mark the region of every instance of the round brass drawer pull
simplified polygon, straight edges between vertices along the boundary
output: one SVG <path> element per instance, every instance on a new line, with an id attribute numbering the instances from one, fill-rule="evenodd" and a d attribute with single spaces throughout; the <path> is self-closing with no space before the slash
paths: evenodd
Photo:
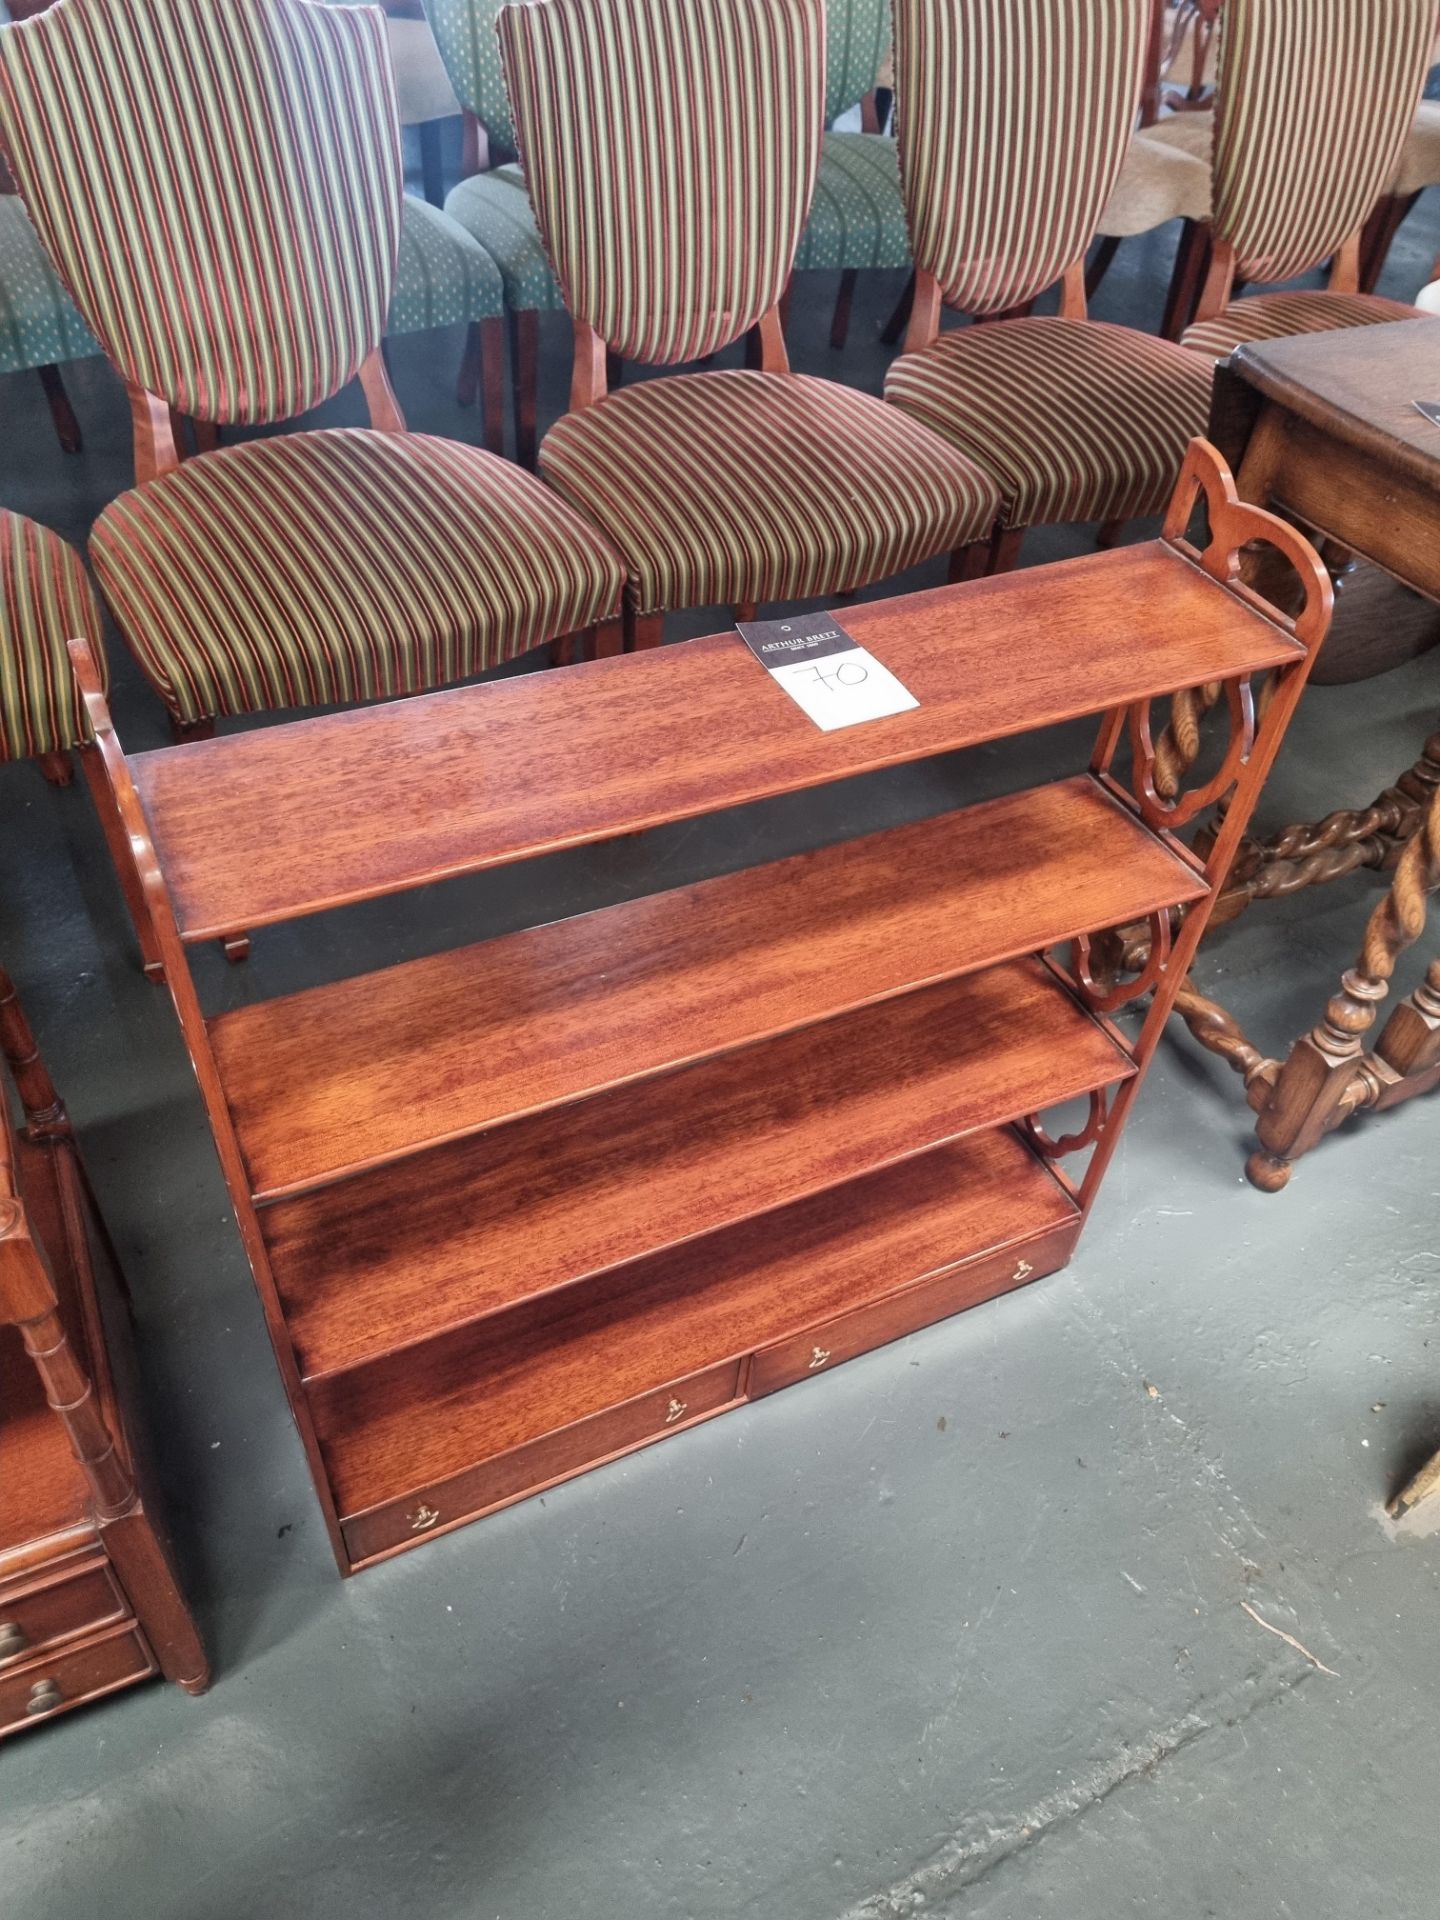
<path id="1" fill-rule="evenodd" d="M 35 1683 L 30 1693 L 25 1709 L 27 1716 L 40 1716 L 53 1711 L 63 1703 L 63 1696 L 57 1684 L 51 1678 Z"/>
<path id="2" fill-rule="evenodd" d="M 25 1632 L 18 1624 L 11 1622 L 0 1622 L 0 1663 L 12 1660 L 25 1650 L 28 1644 Z"/>

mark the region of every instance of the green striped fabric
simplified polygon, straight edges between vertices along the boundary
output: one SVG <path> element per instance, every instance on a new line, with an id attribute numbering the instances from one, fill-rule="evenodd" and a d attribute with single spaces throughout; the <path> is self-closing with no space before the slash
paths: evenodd
<path id="1" fill-rule="evenodd" d="M 194 417 L 226 423 L 292 418 L 343 387 L 381 338 L 395 271 L 402 193 L 400 145 L 383 17 L 374 9 L 333 9 L 291 0 L 63 0 L 62 5 L 0 33 L 0 130 L 36 227 L 84 317 L 127 380 Z"/>
<path id="2" fill-rule="evenodd" d="M 1362 326 L 1376 325 L 1417 318 L 1417 308 L 1377 295 L 1303 290 L 1247 296 L 1232 302 L 1214 319 L 1191 326 L 1182 337 L 1184 346 L 1218 360 L 1226 357 L 1241 343 Z"/>
<path id="3" fill-rule="evenodd" d="M 1235 248 L 1237 274 L 1260 285 L 1288 280 L 1324 262 L 1364 221 L 1393 172 L 1422 91 L 1437 23 L 1436 0 L 1227 0 L 1222 13 L 1218 116 L 1214 160 L 1214 232 Z"/>
<path id="4" fill-rule="evenodd" d="M 824 0 L 548 0 L 506 7 L 499 16 L 501 48 L 525 170 L 538 223 L 571 311 L 628 359 L 670 365 L 708 355 L 742 336 L 781 297 L 814 191 L 824 108 Z"/>
<path id="5" fill-rule="evenodd" d="M 1006 311 L 1037 296 L 1085 253 L 1123 164 L 1137 110 L 1152 0 L 895 0 L 896 75 L 900 153 L 915 264 L 934 276 L 948 305 L 977 316 Z"/>
<path id="6" fill-rule="evenodd" d="M 425 0 L 425 9 L 451 83 L 463 106 L 473 113 L 494 139 L 513 149 L 517 141 L 503 74 L 495 22 L 506 0 Z"/>
<path id="7" fill-rule="evenodd" d="M 6 511 L 0 513 L 0 762 L 66 750 L 89 738 L 89 728 L 64 648 L 70 638 L 86 638 L 105 672 L 98 608 L 80 557 L 58 536 L 28 518 Z"/>
<path id="8" fill-rule="evenodd" d="M 826 0 L 827 41 L 825 118 L 827 126 L 873 91 L 891 41 L 890 0 Z"/>

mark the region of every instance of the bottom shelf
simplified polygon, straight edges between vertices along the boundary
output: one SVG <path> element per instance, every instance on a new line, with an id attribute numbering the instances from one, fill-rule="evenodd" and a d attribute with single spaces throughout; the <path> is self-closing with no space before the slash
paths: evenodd
<path id="1" fill-rule="evenodd" d="M 307 1392 L 352 1566 L 389 1554 L 733 1405 L 807 1376 L 1065 1265 L 1079 1230 L 1080 1211 L 1052 1174 L 1013 1131 L 980 1134 L 732 1229 L 337 1378 L 312 1383 Z"/>

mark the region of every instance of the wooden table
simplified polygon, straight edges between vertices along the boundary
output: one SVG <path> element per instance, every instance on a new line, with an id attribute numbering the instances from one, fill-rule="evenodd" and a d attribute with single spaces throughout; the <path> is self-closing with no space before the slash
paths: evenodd
<path id="1" fill-rule="evenodd" d="M 1245 841 L 1214 919 L 1232 918 L 1255 899 L 1288 893 L 1367 867 L 1394 872 L 1390 889 L 1371 915 L 1358 958 L 1313 1029 L 1295 1042 L 1284 1062 L 1262 1056 L 1226 1011 L 1187 986 L 1177 1004 L 1197 1038 L 1244 1076 L 1261 1146 L 1246 1166 L 1252 1183 L 1270 1193 L 1287 1185 L 1294 1162 L 1354 1112 L 1392 1107 L 1440 1084 L 1440 959 L 1432 961 L 1422 986 L 1394 1007 L 1372 1046 L 1369 1039 L 1400 957 L 1426 930 L 1426 895 L 1440 883 L 1440 731 L 1434 732 L 1413 766 L 1366 808 L 1338 811 L 1315 825 L 1288 827 L 1264 844 Z M 1440 320 L 1425 320 L 1246 345 L 1218 372 L 1211 433 L 1236 470 L 1241 497 L 1279 509 L 1433 600 L 1440 601 L 1440 430 L 1416 409 L 1416 400 L 1440 400 Z"/>

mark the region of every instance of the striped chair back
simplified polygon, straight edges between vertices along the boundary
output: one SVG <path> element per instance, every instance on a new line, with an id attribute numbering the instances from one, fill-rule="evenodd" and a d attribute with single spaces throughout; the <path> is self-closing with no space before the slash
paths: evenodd
<path id="1" fill-rule="evenodd" d="M 672 365 L 705 356 L 740 337 L 780 300 L 813 195 L 822 133 L 824 96 L 824 0 L 543 0 L 506 7 L 499 15 L 501 48 L 526 177 L 535 213 L 571 312 L 628 359 Z"/>
<path id="2" fill-rule="evenodd" d="M 826 0 L 826 81 L 825 120 L 827 127 L 875 88 L 891 40 L 892 29 L 890 0 Z"/>
<path id="3" fill-rule="evenodd" d="M 424 0 L 426 13 L 452 85 L 463 107 L 475 116 L 493 140 L 513 149 L 516 145 L 515 129 L 501 65 L 495 22 L 506 0 Z"/>
<path id="4" fill-rule="evenodd" d="M 1151 0 L 895 0 L 897 118 L 902 173 L 915 265 L 934 276 L 946 304 L 977 316 L 1002 312 L 1035 298 L 1084 255 L 1122 165 L 1136 120 L 1151 18 Z"/>
<path id="5" fill-rule="evenodd" d="M 85 638 L 105 670 L 99 611 L 79 555 L 50 530 L 14 512 L 0 510 L 0 762 L 64 751 L 90 737 L 84 706 L 63 647 L 69 638 Z"/>
<path id="6" fill-rule="evenodd" d="M 1226 0 L 1222 13 L 1213 197 L 1215 238 L 1234 247 L 1237 275 L 1259 284 L 1288 280 L 1319 265 L 1362 225 L 1391 175 L 1420 97 L 1437 23 L 1437 0 Z"/>
<path id="7" fill-rule="evenodd" d="M 196 418 L 220 422 L 277 422 L 307 410 L 345 385 L 381 338 L 394 280 L 403 187 L 396 112 L 383 19 L 378 10 L 329 8 L 296 0 L 61 0 L 48 13 L 0 32 L 0 132 L 36 226 L 82 314 L 128 382 Z"/>

